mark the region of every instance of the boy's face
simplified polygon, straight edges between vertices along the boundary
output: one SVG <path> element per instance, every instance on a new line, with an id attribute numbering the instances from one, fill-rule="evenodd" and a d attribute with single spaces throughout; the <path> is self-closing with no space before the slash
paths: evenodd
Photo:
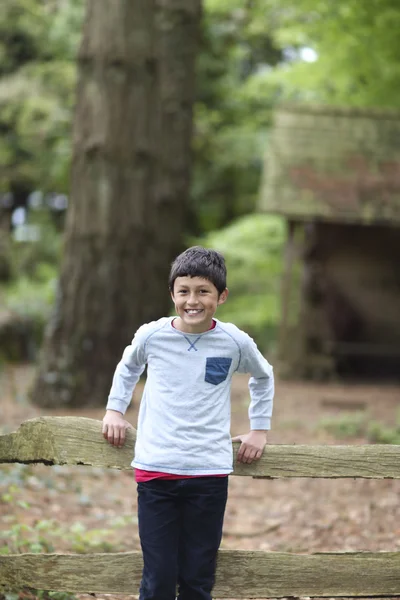
<path id="1" fill-rule="evenodd" d="M 213 318 L 218 306 L 226 301 L 228 294 L 227 288 L 220 295 L 214 284 L 208 280 L 200 277 L 191 277 L 187 276 L 176 278 L 171 296 L 174 303 L 178 317 L 174 323 L 175 327 L 184 332 L 189 333 L 201 333 L 206 331 L 211 328 Z"/>

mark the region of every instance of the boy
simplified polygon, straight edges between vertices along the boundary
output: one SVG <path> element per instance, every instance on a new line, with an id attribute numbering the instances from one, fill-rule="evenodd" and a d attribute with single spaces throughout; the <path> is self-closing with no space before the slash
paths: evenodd
<path id="1" fill-rule="evenodd" d="M 179 590 L 178 600 L 210 600 L 214 580 L 217 552 L 221 541 L 223 520 L 227 496 L 228 475 L 232 472 L 232 441 L 230 437 L 230 395 L 231 379 L 234 372 L 249 372 L 252 376 L 249 383 L 251 399 L 249 411 L 251 432 L 233 439 L 242 442 L 236 459 L 244 463 L 259 459 L 266 443 L 266 432 L 270 427 L 274 387 L 272 367 L 262 356 L 251 338 L 232 324 L 219 322 L 214 317 L 217 307 L 225 302 L 228 296 L 224 258 L 218 252 L 197 246 L 188 249 L 176 258 L 170 272 L 169 287 L 177 315 L 141 326 L 116 369 L 103 422 L 103 435 L 113 445 L 122 446 L 129 423 L 124 420 L 123 416 L 131 400 L 132 392 L 146 364 L 148 371 L 139 413 L 134 465 L 138 491 L 139 532 L 144 564 L 139 600 L 175 600 L 177 583 Z"/>

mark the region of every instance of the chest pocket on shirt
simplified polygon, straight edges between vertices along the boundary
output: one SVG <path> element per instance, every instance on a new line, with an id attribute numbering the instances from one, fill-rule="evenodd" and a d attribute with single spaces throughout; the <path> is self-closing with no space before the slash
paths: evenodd
<path id="1" fill-rule="evenodd" d="M 211 384 L 217 385 L 225 381 L 228 375 L 232 360 L 231 358 L 221 357 L 210 357 L 206 359 L 205 381 Z"/>

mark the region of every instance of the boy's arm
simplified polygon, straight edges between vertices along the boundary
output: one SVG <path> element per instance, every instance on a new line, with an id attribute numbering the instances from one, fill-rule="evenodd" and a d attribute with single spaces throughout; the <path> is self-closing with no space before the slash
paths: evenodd
<path id="1" fill-rule="evenodd" d="M 116 368 L 106 408 L 106 414 L 103 419 L 103 426 L 102 430 L 103 436 L 107 441 L 113 445 L 121 447 L 125 441 L 125 434 L 127 429 L 132 427 L 130 423 L 123 418 L 132 398 L 133 391 L 146 365 L 146 359 L 144 349 L 144 341 L 139 328 L 130 346 L 126 348 L 121 359 Z"/>
<path id="2" fill-rule="evenodd" d="M 236 436 L 232 441 L 240 441 L 241 445 L 237 457 L 237 461 L 245 463 L 250 463 L 260 458 L 267 441 L 267 432 L 270 428 L 273 405 L 274 389 L 274 383 L 273 368 L 263 356 L 258 349 L 254 341 L 245 334 L 245 343 L 242 349 L 242 358 L 238 370 L 240 372 L 247 372 L 251 374 L 249 385 L 251 400 L 249 408 L 250 432 L 242 435 Z"/>

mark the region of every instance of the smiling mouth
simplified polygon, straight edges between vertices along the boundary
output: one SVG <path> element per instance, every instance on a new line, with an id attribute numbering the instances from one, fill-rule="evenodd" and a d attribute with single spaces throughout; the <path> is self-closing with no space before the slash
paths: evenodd
<path id="1" fill-rule="evenodd" d="M 185 309 L 185 313 L 191 316 L 195 315 L 194 316 L 199 314 L 203 312 L 203 310 L 201 309 Z"/>

